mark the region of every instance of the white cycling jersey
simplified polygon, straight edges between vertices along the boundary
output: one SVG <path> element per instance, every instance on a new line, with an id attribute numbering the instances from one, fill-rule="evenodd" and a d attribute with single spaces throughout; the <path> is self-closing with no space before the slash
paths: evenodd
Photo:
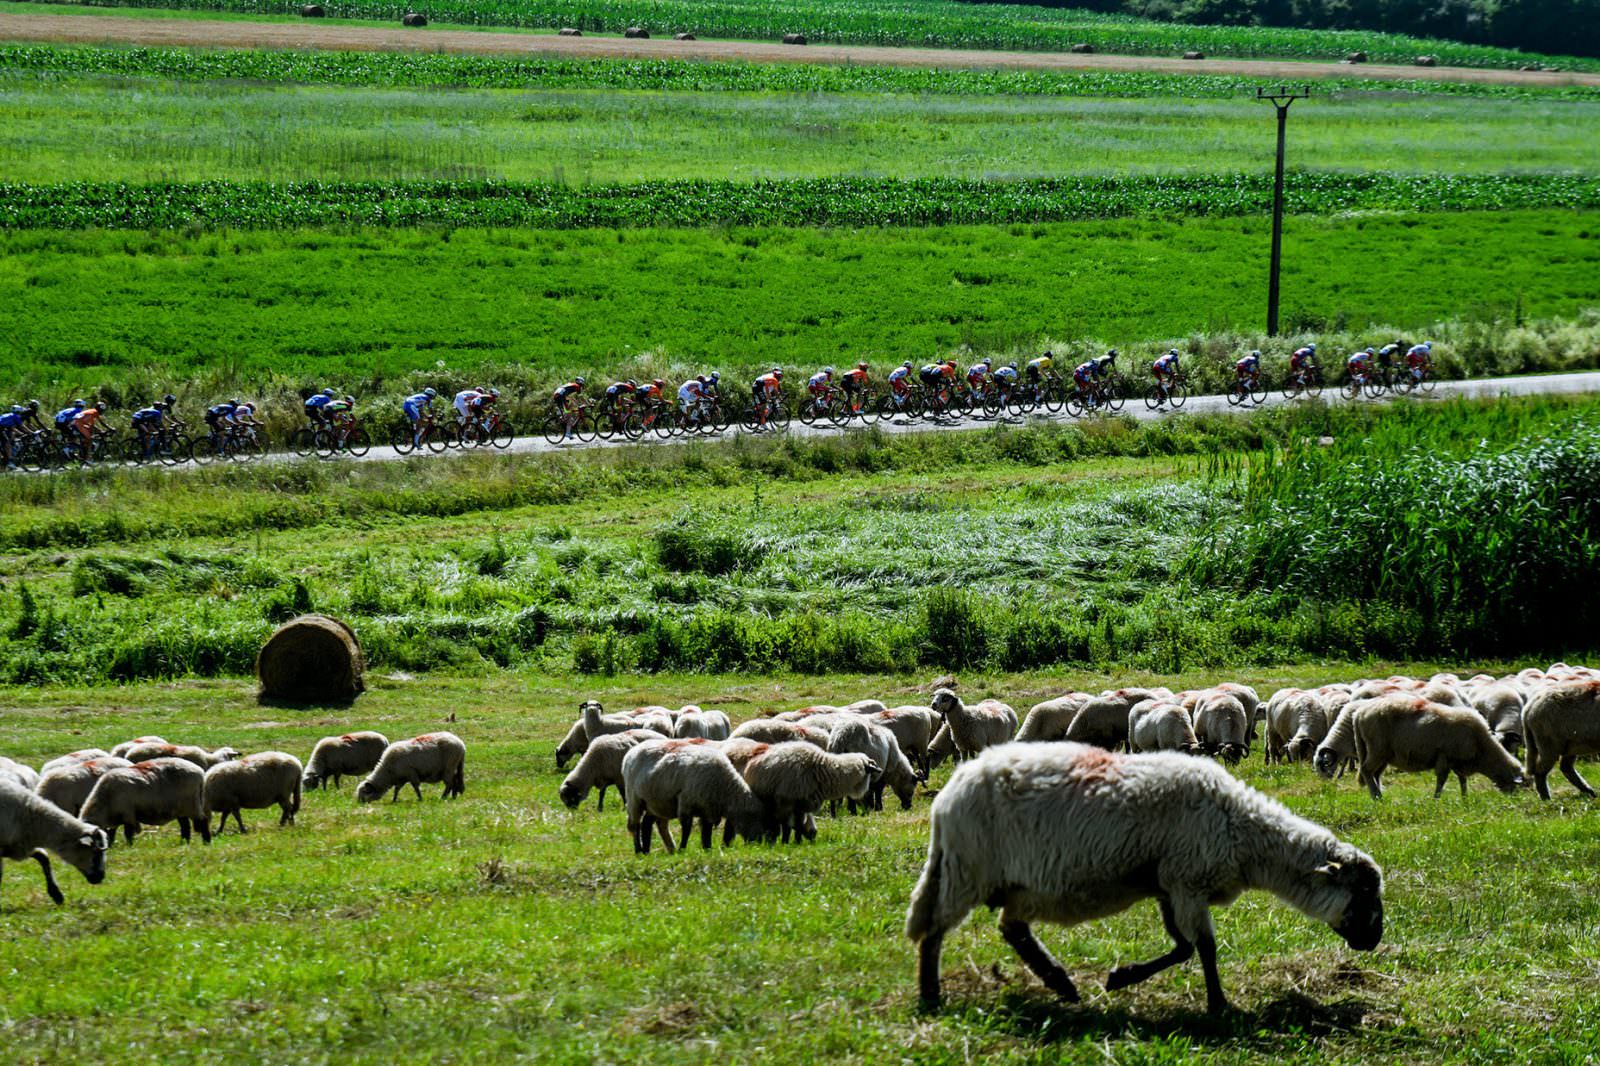
<path id="1" fill-rule="evenodd" d="M 681 385 L 677 394 L 680 407 L 687 408 L 702 396 L 702 388 L 698 380 L 690 380 Z"/>
<path id="2" fill-rule="evenodd" d="M 458 415 L 458 419 L 465 424 L 470 418 L 470 404 L 483 394 L 473 388 L 458 393 L 454 398 L 453 405 Z"/>

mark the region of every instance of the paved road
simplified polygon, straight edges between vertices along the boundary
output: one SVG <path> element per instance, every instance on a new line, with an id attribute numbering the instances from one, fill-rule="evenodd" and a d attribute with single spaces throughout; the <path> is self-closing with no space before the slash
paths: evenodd
<path id="1" fill-rule="evenodd" d="M 313 21 L 298 23 L 146 18 L 93 14 L 0 14 L 0 40 L 91 44 L 108 43 L 148 46 L 442 52 L 519 55 L 544 54 L 570 58 L 687 59 L 991 69 L 996 68 L 1077 71 L 1125 71 L 1255 76 L 1293 81 L 1356 76 L 1382 80 L 1410 79 L 1534 86 L 1600 86 L 1600 74 L 1372 64 L 1219 58 L 1194 61 L 1174 57 L 994 51 L 842 45 L 789 46 L 774 42 L 711 40 L 629 39 L 605 36 L 562 37 L 547 33 L 368 27 Z"/>

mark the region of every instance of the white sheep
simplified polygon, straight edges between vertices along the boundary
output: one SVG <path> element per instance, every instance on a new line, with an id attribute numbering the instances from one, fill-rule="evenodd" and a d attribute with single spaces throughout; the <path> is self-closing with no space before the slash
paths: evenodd
<path id="1" fill-rule="evenodd" d="M 919 774 L 902 751 L 894 734 L 864 715 L 856 720 L 840 724 L 831 735 L 828 750 L 834 754 L 863 753 L 883 770 L 873 781 L 862 809 L 883 810 L 882 796 L 886 787 L 892 788 L 906 810 L 910 809 L 917 786 L 925 780 L 925 775 Z M 857 806 L 855 799 L 847 799 L 850 812 L 856 814 Z M 831 808 L 836 810 L 836 800 L 831 802 Z"/>
<path id="2" fill-rule="evenodd" d="M 30 767 L 25 764 L 0 755 L 0 781 L 8 781 L 30 792 L 36 788 L 41 775 Z"/>
<path id="3" fill-rule="evenodd" d="M 937 1007 L 941 997 L 939 961 L 944 938 L 980 903 L 1000 909 L 1000 933 L 1049 989 L 1071 1002 L 1079 997 L 1071 978 L 1035 937 L 1030 923 L 1040 920 L 1070 925 L 1120 912 L 1141 899 L 1156 898 L 1174 948 L 1155 960 L 1117 967 L 1106 980 L 1108 992 L 1140 982 L 1200 952 L 1211 1013 L 1228 1010 L 1218 974 L 1211 906 L 1230 903 L 1246 889 L 1266 889 L 1314 919 L 1326 922 L 1353 948 L 1370 951 L 1382 937 L 1382 874 L 1370 857 L 1241 782 L 1211 762 L 1171 753 L 1119 755 L 1094 747 L 1064 742 L 999 746 L 958 768 L 932 805 L 928 857 L 908 910 L 905 933 L 920 946 L 919 989 L 924 1004 Z"/>
<path id="4" fill-rule="evenodd" d="M 1145 694 L 1151 690 L 1124 689 L 1105 693 L 1090 699 L 1083 704 L 1060 739 L 1091 744 L 1111 750 L 1125 750 L 1130 740 L 1130 713 L 1134 705 L 1153 697 Z"/>
<path id="5" fill-rule="evenodd" d="M 795 722 L 788 722 L 770 718 L 748 720 L 733 731 L 730 738 L 741 738 L 769 744 L 803 741 L 823 749 L 827 747 L 830 734 L 825 730 Z"/>
<path id="6" fill-rule="evenodd" d="M 1387 697 L 1360 706 L 1351 717 L 1356 759 L 1362 779 L 1374 799 L 1382 799 L 1381 775 L 1388 766 L 1403 772 L 1434 771 L 1436 778 L 1435 799 L 1440 795 L 1452 771 L 1459 778 L 1462 795 L 1466 796 L 1466 777 L 1473 772 L 1482 773 L 1504 792 L 1511 792 L 1524 783 L 1520 765 L 1494 738 L 1477 712 L 1436 703 L 1418 697 L 1410 699 Z"/>
<path id="7" fill-rule="evenodd" d="M 143 825 L 159 825 L 176 820 L 184 843 L 191 842 L 191 824 L 206 844 L 210 843 L 209 815 L 205 808 L 203 795 L 205 771 L 188 759 L 162 757 L 107 771 L 99 778 L 84 804 L 79 816 L 84 821 L 106 830 L 114 841 L 115 829 L 120 826 L 129 845 Z"/>
<path id="8" fill-rule="evenodd" d="M 783 841 L 788 843 L 792 832 L 796 843 L 805 838 L 815 838 L 815 829 L 807 826 L 807 815 L 813 815 L 827 802 L 838 799 L 863 799 L 877 776 L 882 773 L 882 767 L 862 753 L 833 755 L 809 743 L 789 742 L 770 745 L 746 764 L 743 775 L 752 790 L 765 806 L 771 822 L 779 827 Z"/>
<path id="9" fill-rule="evenodd" d="M 179 758 L 190 762 L 203 770 L 207 770 L 226 761 L 238 758 L 241 752 L 231 747 L 221 747 L 212 752 L 194 745 L 175 745 L 163 743 L 147 743 L 132 746 L 121 756 L 134 764 L 160 758 Z"/>
<path id="10" fill-rule="evenodd" d="M 1317 747 L 1313 756 L 1313 766 L 1320 775 L 1326 778 L 1342 777 L 1346 769 L 1354 764 L 1355 754 L 1355 744 L 1353 723 L 1355 712 L 1375 700 L 1353 698 L 1343 703 L 1334 716 L 1327 734 Z M 1412 698 L 1402 693 L 1391 692 L 1389 696 L 1380 696 L 1375 699 L 1395 698 L 1403 701 Z"/>
<path id="11" fill-rule="evenodd" d="M 450 799 L 463 794 L 465 749 L 463 742 L 451 732 L 437 732 L 390 744 L 371 774 L 358 786 L 356 797 L 358 803 L 372 802 L 393 788 L 392 802 L 396 801 L 402 788 L 408 783 L 412 786 L 418 800 L 422 798 L 420 785 L 424 783 L 440 783 L 444 784 L 443 799 Z"/>
<path id="12" fill-rule="evenodd" d="M 149 735 L 134 738 L 114 746 L 109 755 L 120 758 L 126 758 L 129 751 L 138 746 L 149 744 L 167 744 L 166 740 L 159 736 Z"/>
<path id="13" fill-rule="evenodd" d="M 681 739 L 699 738 L 719 741 L 728 739 L 732 730 L 731 724 L 725 712 L 714 710 L 706 710 L 693 706 L 686 706 L 674 722 L 674 737 Z"/>
<path id="14" fill-rule="evenodd" d="M 66 812 L 8 779 L 0 779 L 0 875 L 5 860 L 34 859 L 41 868 L 49 897 L 58 905 L 64 903 L 64 896 L 54 878 L 48 852 L 52 852 L 79 870 L 90 884 L 102 883 L 105 873 L 105 854 L 110 844 L 105 832 Z"/>
<path id="15" fill-rule="evenodd" d="M 77 765 L 91 761 L 111 757 L 109 752 L 99 749 L 81 749 L 51 760 L 39 768 L 39 775 L 41 779 L 53 771 L 62 767 Z"/>
<path id="16" fill-rule="evenodd" d="M 221 815 L 216 831 L 219 835 L 225 829 L 231 814 L 241 834 L 248 832 L 239 813 L 244 809 L 259 810 L 275 805 L 280 808 L 280 826 L 293 824 L 301 804 L 302 779 L 305 771 L 298 759 L 286 753 L 269 751 L 254 754 L 220 764 L 205 772 L 204 796 L 207 813 Z"/>
<path id="17" fill-rule="evenodd" d="M 1074 717 L 1093 697 L 1090 693 L 1074 691 L 1034 705 L 1024 719 L 1015 740 L 1029 742 L 1047 742 L 1063 738 Z"/>
<path id="18" fill-rule="evenodd" d="M 803 722 L 809 719 L 821 717 L 830 718 L 837 715 L 842 711 L 841 707 L 834 705 L 813 704 L 794 710 L 779 712 L 769 716 L 775 720 L 787 722 Z"/>
<path id="19" fill-rule="evenodd" d="M 1600 753 L 1600 681 L 1589 680 L 1549 684 L 1537 690 L 1529 700 L 1523 715 L 1527 753 L 1527 769 L 1541 798 L 1550 799 L 1548 780 L 1551 770 L 1558 766 L 1567 780 L 1585 796 L 1594 798 L 1596 793 L 1576 769 L 1577 757 Z"/>
<path id="20" fill-rule="evenodd" d="M 1266 706 L 1267 727 L 1263 758 L 1268 765 L 1278 762 L 1297 762 L 1311 757 L 1328 734 L 1329 720 L 1326 706 L 1318 693 L 1290 687 L 1274 693 Z"/>
<path id="21" fill-rule="evenodd" d="M 1156 700 L 1146 700 L 1134 706 L 1129 714 L 1129 730 L 1128 745 L 1133 752 L 1176 751 L 1188 754 L 1200 754 L 1200 746 L 1194 731 L 1189 712 L 1179 703 Z"/>
<path id="22" fill-rule="evenodd" d="M 556 764 L 558 769 L 563 769 L 569 759 L 582 755 L 591 741 L 597 736 L 623 732 L 635 728 L 650 729 L 665 738 L 674 737 L 677 713 L 660 706 L 641 707 L 625 714 L 603 715 L 600 702 L 591 700 L 580 705 L 580 715 L 556 750 Z"/>
<path id="23" fill-rule="evenodd" d="M 563 781 L 559 789 L 559 798 L 568 809 L 577 809 L 591 789 L 599 788 L 597 809 L 603 810 L 604 796 L 607 788 L 614 786 L 625 802 L 626 796 L 622 773 L 622 763 L 627 753 L 645 741 L 666 739 L 654 731 L 637 729 L 598 737 L 588 747 L 574 768 Z"/>
<path id="24" fill-rule="evenodd" d="M 880 714 L 889 709 L 886 703 L 881 700 L 873 698 L 866 698 L 852 702 L 842 709 L 853 713 L 870 716 Z"/>
<path id="25" fill-rule="evenodd" d="M 624 758 L 622 767 L 628 814 L 628 827 L 637 854 L 649 853 L 652 831 L 658 831 L 669 854 L 675 850 L 668 823 L 679 820 L 682 828 L 681 844 L 686 848 L 694 821 L 700 822 L 702 848 L 710 849 L 714 827 L 725 820 L 724 846 L 731 843 L 736 833 L 751 842 L 767 836 L 766 815 L 764 806 L 716 742 L 697 738 L 646 741 L 634 747 Z"/>
<path id="26" fill-rule="evenodd" d="M 1018 730 L 1018 720 L 1014 710 L 1009 706 L 997 700 L 987 699 L 969 707 L 949 688 L 940 688 L 933 693 L 931 701 L 932 710 L 943 718 L 950 728 L 952 740 L 960 757 L 971 757 L 988 747 L 1008 742 Z"/>
<path id="27" fill-rule="evenodd" d="M 132 765 L 127 760 L 111 756 L 85 762 L 58 766 L 41 775 L 35 793 L 68 813 L 77 816 L 100 777 L 111 770 Z"/>
<path id="28" fill-rule="evenodd" d="M 902 751 L 925 778 L 928 771 L 928 750 L 933 737 L 940 727 L 940 720 L 930 707 L 912 705 L 892 708 L 867 716 L 870 721 L 886 729 L 893 734 Z"/>
<path id="29" fill-rule="evenodd" d="M 1496 738 L 1509 753 L 1516 757 L 1522 747 L 1524 734 L 1523 716 L 1524 700 L 1520 690 L 1509 684 L 1492 682 L 1475 688 L 1470 697 L 1471 706 L 1480 714 Z"/>
<path id="30" fill-rule="evenodd" d="M 1241 700 L 1234 693 L 1212 690 L 1201 695 L 1196 702 L 1193 715 L 1194 731 L 1205 754 L 1221 757 L 1228 764 L 1236 764 L 1248 754 L 1250 739 L 1250 719 Z"/>
<path id="31" fill-rule="evenodd" d="M 929 769 L 936 768 L 941 765 L 947 758 L 957 757 L 958 753 L 948 722 L 941 722 L 927 749 L 927 765 Z"/>
<path id="32" fill-rule="evenodd" d="M 302 786 L 306 790 L 322 789 L 330 779 L 335 788 L 341 787 L 342 776 L 366 775 L 377 765 L 390 742 L 383 734 L 372 731 L 361 731 L 322 738 L 317 742 L 306 766 Z"/>

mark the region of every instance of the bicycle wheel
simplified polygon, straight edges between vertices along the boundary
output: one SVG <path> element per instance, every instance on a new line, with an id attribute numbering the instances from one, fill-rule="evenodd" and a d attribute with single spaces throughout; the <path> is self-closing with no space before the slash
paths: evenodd
<path id="1" fill-rule="evenodd" d="M 623 430 L 628 440 L 637 441 L 643 437 L 645 429 L 643 419 L 638 411 L 630 411 L 625 418 Z"/>
<path id="2" fill-rule="evenodd" d="M 1065 399 L 1063 405 L 1065 411 L 1069 417 L 1075 419 L 1080 418 L 1086 413 L 1086 409 L 1080 398 L 1075 393 Z"/>
<path id="3" fill-rule="evenodd" d="M 677 422 L 675 410 L 669 407 L 663 407 L 655 411 L 651 425 L 652 430 L 659 439 L 669 439 L 677 432 Z"/>
<path id="4" fill-rule="evenodd" d="M 308 427 L 297 430 L 291 437 L 290 445 L 295 454 L 301 457 L 306 457 L 319 452 L 317 445 L 317 437 L 321 431 Z M 199 449 L 197 446 L 197 457 Z"/>
<path id="5" fill-rule="evenodd" d="M 1251 388 L 1250 393 L 1250 397 L 1252 404 L 1258 406 L 1264 403 L 1266 399 L 1268 391 L 1267 387 L 1264 382 L 1258 379 Z"/>
<path id="6" fill-rule="evenodd" d="M 13 457 L 13 463 L 24 471 L 33 472 L 41 472 L 45 467 L 47 460 L 46 450 L 35 439 L 31 439 L 18 446 Z"/>
<path id="7" fill-rule="evenodd" d="M 1230 385 L 1226 397 L 1228 405 L 1235 407 L 1243 403 L 1248 397 L 1248 391 L 1240 382 L 1236 381 Z"/>
<path id="8" fill-rule="evenodd" d="M 594 420 L 588 411 L 581 411 L 574 427 L 574 434 L 581 443 L 593 442 L 597 436 L 597 432 Z"/>
<path id="9" fill-rule="evenodd" d="M 1430 395 L 1434 392 L 1436 385 L 1436 381 L 1431 373 L 1425 372 L 1418 386 L 1424 395 Z"/>
<path id="10" fill-rule="evenodd" d="M 1065 408 L 1066 400 L 1064 390 L 1054 384 L 1045 388 L 1042 398 L 1042 405 L 1048 413 L 1059 413 Z"/>
<path id="11" fill-rule="evenodd" d="M 1285 379 L 1280 391 L 1282 396 L 1285 400 L 1294 400 L 1298 395 L 1301 387 L 1296 378 L 1292 376 Z"/>
<path id="12" fill-rule="evenodd" d="M 838 428 L 846 428 L 855 416 L 852 406 L 854 401 L 841 397 L 829 407 L 827 414 L 830 422 Z"/>
<path id="13" fill-rule="evenodd" d="M 176 434 L 163 439 L 158 447 L 157 454 L 158 459 L 165 465 L 176 466 L 188 461 L 193 458 L 193 441 L 185 434 Z"/>
<path id="14" fill-rule="evenodd" d="M 552 445 L 559 445 L 565 439 L 566 429 L 562 416 L 558 413 L 551 413 L 546 418 L 542 426 L 541 433 L 545 441 Z"/>
<path id="15" fill-rule="evenodd" d="M 1397 396 L 1406 394 L 1412 391 L 1416 384 L 1414 380 L 1409 374 L 1399 376 L 1395 379 L 1390 390 Z"/>
<path id="16" fill-rule="evenodd" d="M 1365 386 L 1365 393 L 1368 398 L 1375 399 L 1382 397 L 1386 391 L 1386 387 L 1382 381 L 1375 378 L 1368 380 Z"/>
<path id="17" fill-rule="evenodd" d="M 337 442 L 333 432 L 325 429 L 315 431 L 314 442 L 314 451 L 319 458 L 328 459 L 332 457 L 337 449 Z"/>
<path id="18" fill-rule="evenodd" d="M 494 449 L 503 450 L 509 447 L 515 441 L 515 430 L 509 422 L 501 421 L 494 429 L 489 442 Z"/>
<path id="19" fill-rule="evenodd" d="M 365 456 L 370 450 L 371 440 L 366 430 L 360 427 L 354 427 L 345 439 L 345 450 L 354 456 L 359 457 Z"/>
<path id="20" fill-rule="evenodd" d="M 1307 379 L 1304 387 L 1307 394 L 1314 398 L 1320 397 L 1324 388 L 1324 383 L 1322 378 L 1320 372 L 1313 372 Z"/>
<path id="21" fill-rule="evenodd" d="M 1180 381 L 1174 383 L 1169 391 L 1168 398 L 1170 403 L 1175 410 L 1182 407 L 1188 397 L 1186 383 Z"/>
<path id="22" fill-rule="evenodd" d="M 718 400 L 712 404 L 712 420 L 718 434 L 728 431 L 733 422 L 726 409 Z"/>
<path id="23" fill-rule="evenodd" d="M 1341 387 L 1341 394 L 1346 400 L 1353 401 L 1360 397 L 1362 389 L 1362 384 L 1353 378 L 1345 380 Z"/>
<path id="24" fill-rule="evenodd" d="M 825 414 L 825 410 L 819 412 L 815 399 L 806 396 L 800 405 L 798 415 L 801 422 L 807 426 L 814 425 L 820 414 Z"/>
<path id="25" fill-rule="evenodd" d="M 403 456 L 410 454 L 416 447 L 416 439 L 414 431 L 408 426 L 398 425 L 391 430 L 390 439 L 390 445 L 396 454 Z"/>

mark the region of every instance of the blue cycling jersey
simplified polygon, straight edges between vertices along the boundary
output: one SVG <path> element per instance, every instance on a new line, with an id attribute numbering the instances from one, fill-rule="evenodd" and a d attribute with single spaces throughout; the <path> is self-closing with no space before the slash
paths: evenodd
<path id="1" fill-rule="evenodd" d="M 18 428 L 22 426 L 23 422 L 23 416 L 14 411 L 0 414 L 0 427 L 11 428 Z"/>
<path id="2" fill-rule="evenodd" d="M 235 405 L 224 403 L 209 408 L 207 412 L 208 417 L 215 418 L 221 418 L 231 415 L 237 409 Z"/>
<path id="3" fill-rule="evenodd" d="M 332 401 L 332 397 L 329 397 L 321 393 L 317 393 L 305 400 L 304 407 L 309 408 L 316 409 L 324 406 Z"/>
<path id="4" fill-rule="evenodd" d="M 56 425 L 65 425 L 71 422 L 83 408 L 74 406 L 62 410 L 55 415 L 54 420 Z"/>
<path id="5" fill-rule="evenodd" d="M 404 404 L 420 407 L 427 406 L 431 406 L 432 399 L 424 393 L 418 393 L 406 398 Z"/>
<path id="6" fill-rule="evenodd" d="M 151 407 L 135 411 L 130 419 L 135 423 L 148 423 L 159 425 L 163 417 L 163 412 L 157 408 Z"/>

